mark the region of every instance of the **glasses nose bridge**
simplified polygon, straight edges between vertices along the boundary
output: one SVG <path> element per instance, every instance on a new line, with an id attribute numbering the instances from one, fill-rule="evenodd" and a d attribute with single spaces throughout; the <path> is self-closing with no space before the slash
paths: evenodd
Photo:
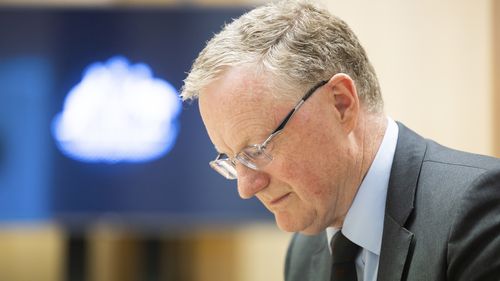
<path id="1" fill-rule="evenodd" d="M 255 165 L 253 162 L 253 164 L 246 161 L 236 156 L 230 160 L 233 165 L 233 166 L 237 171 L 238 176 L 238 178 L 240 173 L 238 171 L 240 169 L 248 170 L 253 171 L 258 171 L 258 169 Z M 239 165 L 242 168 L 238 168 Z"/>

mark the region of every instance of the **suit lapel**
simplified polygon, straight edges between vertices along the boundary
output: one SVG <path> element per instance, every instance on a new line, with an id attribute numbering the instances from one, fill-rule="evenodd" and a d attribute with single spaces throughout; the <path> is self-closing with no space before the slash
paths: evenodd
<path id="1" fill-rule="evenodd" d="M 393 162 L 389 183 L 386 206 L 380 260 L 377 280 L 384 281 L 399 281 L 403 279 L 404 273 L 412 246 L 413 234 L 405 228 L 405 224 L 414 207 L 414 203 L 415 193 L 422 164 L 426 149 L 426 145 L 425 140 L 398 122 L 399 130 L 398 141 Z"/>
<path id="2" fill-rule="evenodd" d="M 398 281 L 403 280 L 404 269 L 407 261 L 414 235 L 405 228 L 401 226 L 389 216 L 386 215 L 384 222 L 384 232 L 382 240 L 382 246 L 377 280 L 384 281 Z"/>

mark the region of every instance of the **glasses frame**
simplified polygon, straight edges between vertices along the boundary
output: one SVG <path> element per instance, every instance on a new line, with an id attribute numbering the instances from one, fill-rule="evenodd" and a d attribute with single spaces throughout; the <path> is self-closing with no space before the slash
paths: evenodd
<path id="1" fill-rule="evenodd" d="M 245 166 L 253 170 L 259 170 L 273 160 L 272 156 L 266 152 L 266 149 L 273 138 L 282 133 L 285 127 L 294 114 L 298 111 L 303 104 L 308 99 L 321 87 L 328 83 L 327 79 L 317 83 L 305 93 L 303 97 L 299 101 L 291 110 L 272 133 L 260 144 L 254 144 L 247 146 L 241 151 L 236 154 L 234 158 L 229 157 L 223 153 L 219 153 L 215 160 L 209 162 L 210 167 L 212 168 L 227 179 L 232 180 L 237 179 L 236 166 L 237 162 L 239 162 Z M 265 156 L 268 161 L 263 165 L 258 165 L 247 160 L 242 155 L 242 153 L 249 149 L 255 150 Z"/>

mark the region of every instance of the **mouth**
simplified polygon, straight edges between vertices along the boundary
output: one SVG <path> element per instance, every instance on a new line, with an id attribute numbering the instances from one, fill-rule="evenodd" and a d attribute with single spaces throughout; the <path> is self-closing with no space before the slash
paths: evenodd
<path id="1" fill-rule="evenodd" d="M 270 205 L 273 206 L 277 205 L 286 200 L 291 193 L 290 192 L 285 194 L 284 195 L 279 197 L 275 199 L 270 202 Z"/>

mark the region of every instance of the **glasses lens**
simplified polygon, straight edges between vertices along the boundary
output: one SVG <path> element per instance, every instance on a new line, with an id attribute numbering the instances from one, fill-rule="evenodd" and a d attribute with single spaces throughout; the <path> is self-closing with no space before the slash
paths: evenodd
<path id="1" fill-rule="evenodd" d="M 230 159 L 226 158 L 227 159 L 219 159 L 212 161 L 209 163 L 212 168 L 227 179 L 232 180 L 236 179 L 237 177 L 237 173 L 235 168 L 231 162 Z"/>
<path id="2" fill-rule="evenodd" d="M 258 145 L 256 145 L 247 147 L 239 153 L 236 157 L 241 163 L 250 168 L 256 170 L 265 166 L 270 162 L 271 162 L 272 158 L 265 150 Z"/>

